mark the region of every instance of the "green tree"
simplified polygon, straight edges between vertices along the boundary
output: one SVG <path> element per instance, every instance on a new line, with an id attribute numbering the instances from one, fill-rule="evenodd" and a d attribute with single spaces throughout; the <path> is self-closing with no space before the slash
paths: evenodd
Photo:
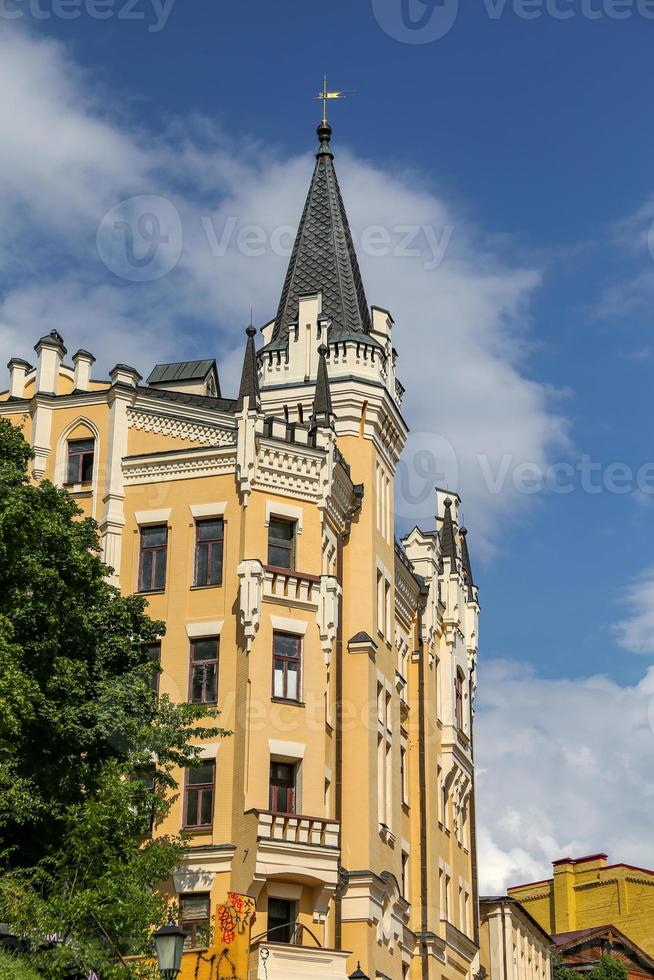
<path id="1" fill-rule="evenodd" d="M 197 705 L 176 704 L 152 691 L 153 664 L 144 645 L 164 634 L 163 624 L 148 619 L 144 598 L 123 595 L 107 581 L 108 569 L 100 560 L 97 524 L 84 518 L 70 495 L 46 481 L 34 485 L 27 474 L 31 451 L 19 430 L 0 418 L 0 873 L 0 917 L 30 944 L 29 960 L 53 980 L 94 969 L 104 980 L 133 975 L 122 959 L 127 953 L 149 952 L 151 925 L 161 922 L 166 904 L 153 887 L 171 874 L 184 848 L 183 838 L 152 838 L 143 831 L 164 816 L 177 789 L 175 768 L 198 762 L 197 740 L 227 734 L 215 725 L 215 714 Z"/>
<path id="2" fill-rule="evenodd" d="M 589 980 L 627 980 L 628 971 L 621 961 L 610 955 L 603 955 L 596 966 L 589 972 L 584 972 L 583 976 Z M 557 954 L 553 959 L 552 964 L 553 980 L 579 980 L 580 972 L 565 966 L 561 955 Z"/>

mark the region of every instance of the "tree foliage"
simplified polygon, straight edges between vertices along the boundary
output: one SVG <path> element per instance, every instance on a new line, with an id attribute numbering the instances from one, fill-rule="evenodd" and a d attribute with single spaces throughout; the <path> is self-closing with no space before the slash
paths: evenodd
<path id="1" fill-rule="evenodd" d="M 104 979 L 133 975 L 120 959 L 128 953 L 149 950 L 151 926 L 161 922 L 165 904 L 153 887 L 171 874 L 183 850 L 184 840 L 146 836 L 145 829 L 165 816 L 177 788 L 175 769 L 198 761 L 197 740 L 226 734 L 214 724 L 215 715 L 198 705 L 176 704 L 152 692 L 152 660 L 143 645 L 164 635 L 164 624 L 150 620 L 142 596 L 124 596 L 106 580 L 109 571 L 100 559 L 97 524 L 83 517 L 70 495 L 46 481 L 34 485 L 27 474 L 31 451 L 19 430 L 0 418 L 0 873 L 0 917 L 29 942 L 31 961 L 51 980 L 95 970 Z M 153 786 L 141 778 L 157 759 Z"/>
<path id="2" fill-rule="evenodd" d="M 596 966 L 591 970 L 583 973 L 584 978 L 591 980 L 628 980 L 628 971 L 624 964 L 614 956 L 608 955 L 603 955 Z M 579 980 L 580 973 L 573 969 L 565 966 L 561 954 L 554 958 L 552 965 L 553 980 Z"/>

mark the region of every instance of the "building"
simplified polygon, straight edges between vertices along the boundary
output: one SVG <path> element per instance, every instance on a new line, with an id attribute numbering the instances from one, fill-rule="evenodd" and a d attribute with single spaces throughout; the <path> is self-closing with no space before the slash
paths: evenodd
<path id="1" fill-rule="evenodd" d="M 263 343 L 257 350 L 255 327 L 248 327 L 240 389 L 225 398 L 214 359 L 155 365 L 145 384 L 136 369 L 118 362 L 105 381 L 92 378 L 93 354 L 79 349 L 68 365 L 65 343 L 57 331 L 37 341 L 35 367 L 17 356 L 10 361 L 10 387 L 0 400 L 0 413 L 22 426 L 34 449 L 33 475 L 67 487 L 85 513 L 99 521 L 106 563 L 123 592 L 147 594 L 151 616 L 166 622 L 166 635 L 150 651 L 161 662 L 160 693 L 216 705 L 232 737 L 202 747 L 204 765 L 181 775 L 181 795 L 158 834 L 186 829 L 193 843 L 172 884 L 190 940 L 199 944 L 212 912 L 230 891 L 251 895 L 258 906 L 251 976 L 344 978 L 358 963 L 370 978 L 472 979 L 479 967 L 474 820 L 473 716 L 479 611 L 465 529 L 459 526 L 457 494 L 436 493 L 434 526 L 395 540 L 393 478 L 408 432 L 401 410 L 403 388 L 396 376 L 395 325 L 388 311 L 368 304 L 334 168 L 330 126 L 322 121 L 314 173 L 275 318 L 262 328 Z"/>
<path id="2" fill-rule="evenodd" d="M 482 966 L 491 980 L 551 980 L 551 937 L 525 909 L 514 899 L 507 896 L 481 897 L 480 902 L 480 957 Z"/>
<path id="3" fill-rule="evenodd" d="M 567 950 L 568 939 L 575 942 L 588 930 L 601 930 L 593 936 L 597 942 L 601 934 L 610 931 L 616 936 L 622 934 L 648 958 L 654 956 L 654 872 L 625 864 L 608 865 L 607 854 L 597 854 L 575 859 L 567 857 L 553 862 L 553 878 L 541 881 L 514 887 L 507 890 L 553 937 L 562 950 Z"/>
<path id="4" fill-rule="evenodd" d="M 629 980 L 650 980 L 654 975 L 654 961 L 639 947 L 613 926 L 599 926 L 556 935 L 552 937 L 554 953 L 560 957 L 563 965 L 580 973 L 588 972 L 597 966 L 602 956 L 609 955 L 621 962 L 627 970 Z"/>

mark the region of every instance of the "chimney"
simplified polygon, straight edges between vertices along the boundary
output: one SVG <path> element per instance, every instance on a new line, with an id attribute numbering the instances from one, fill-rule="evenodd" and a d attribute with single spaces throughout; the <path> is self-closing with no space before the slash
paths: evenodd
<path id="1" fill-rule="evenodd" d="M 36 392 L 57 393 L 59 374 L 63 359 L 67 352 L 61 335 L 54 329 L 50 334 L 41 338 L 35 346 L 37 358 Z"/>
<path id="2" fill-rule="evenodd" d="M 124 364 L 117 364 L 110 372 L 110 376 L 112 385 L 122 385 L 136 388 L 142 377 L 138 371 L 132 367 Z"/>
<path id="3" fill-rule="evenodd" d="M 19 358 L 12 358 L 7 365 L 10 373 L 10 383 L 9 394 L 11 398 L 24 398 L 26 376 L 33 368 L 27 361 Z"/>
<path id="4" fill-rule="evenodd" d="M 73 355 L 74 373 L 74 390 L 86 391 L 90 390 L 91 370 L 92 365 L 95 361 L 95 357 L 90 353 L 84 349 L 80 349 Z"/>

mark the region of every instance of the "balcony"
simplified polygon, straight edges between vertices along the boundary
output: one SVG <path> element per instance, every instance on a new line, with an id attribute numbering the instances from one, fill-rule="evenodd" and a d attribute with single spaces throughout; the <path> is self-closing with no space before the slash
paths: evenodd
<path id="1" fill-rule="evenodd" d="M 253 879 L 261 888 L 270 878 L 303 884 L 313 889 L 314 915 L 319 918 L 325 914 L 329 901 L 337 886 L 340 855 L 340 825 L 337 821 L 324 818 L 290 814 L 279 814 L 261 810 L 251 810 L 246 813 L 248 824 L 248 836 L 256 834 L 256 860 Z"/>
<path id="2" fill-rule="evenodd" d="M 285 605 L 292 605 L 308 609 L 317 610 L 320 596 L 320 577 L 274 566 L 266 565 L 264 569 L 264 581 L 263 592 L 265 601 L 278 602 Z"/>
<path id="3" fill-rule="evenodd" d="M 249 980 L 310 980 L 347 980 L 346 965 L 350 953 L 343 951 L 337 951 L 311 945 L 282 944 L 261 939 L 253 942 L 251 949 Z"/>

